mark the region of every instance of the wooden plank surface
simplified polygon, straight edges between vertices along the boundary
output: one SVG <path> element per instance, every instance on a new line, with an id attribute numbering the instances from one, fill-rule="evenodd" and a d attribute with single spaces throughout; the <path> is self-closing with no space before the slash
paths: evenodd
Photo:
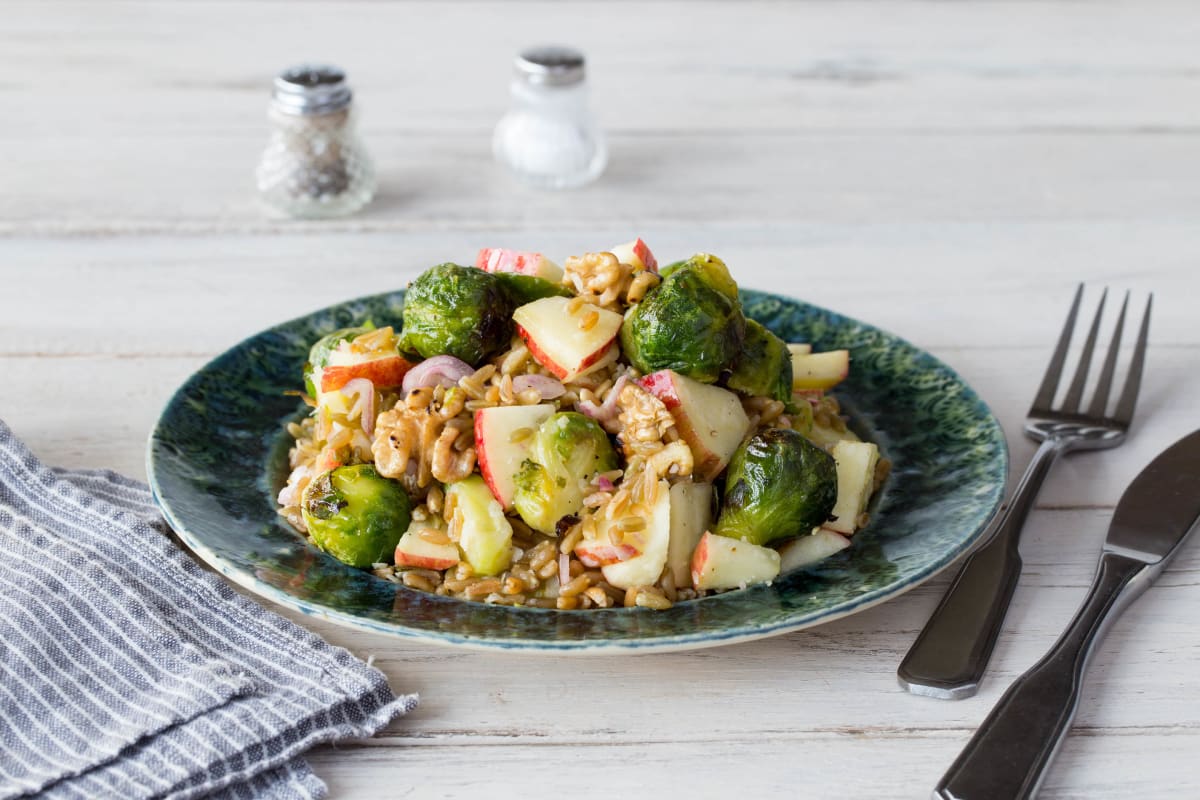
<path id="1" fill-rule="evenodd" d="M 577 658 L 482 654 L 400 642 L 281 612 L 382 667 L 397 690 L 421 692 L 422 707 L 372 740 L 316 750 L 311 761 L 337 797 L 557 797 L 582 784 L 611 796 L 924 797 L 1009 682 L 1045 652 L 1083 597 L 1116 497 L 1153 454 L 1200 422 L 1200 333 L 1193 309 L 1200 252 L 1200 12 L 1191 2 L 698 3 L 183 2 L 5 3 L 0 31 L 0 101 L 15 112 L 0 132 L 0 416 L 48 462 L 142 474 L 144 439 L 173 388 L 205 361 L 256 330 L 334 302 L 403 285 L 426 266 L 495 245 L 539 248 L 560 256 L 644 235 L 662 256 L 707 249 L 725 257 L 746 286 L 784 291 L 889 329 L 942 358 L 978 390 L 1004 424 L 1017 470 L 1033 452 L 1019 426 L 1076 281 L 1156 293 L 1155 323 L 1138 424 L 1120 452 L 1069 457 L 1047 483 L 1022 542 L 1025 569 L 986 682 L 977 697 L 955 704 L 914 697 L 896 688 L 894 669 L 947 584 L 945 574 L 891 602 L 819 628 L 735 647 L 657 656 Z M 1191 547 L 1116 624 L 1095 657 L 1076 724 L 1042 793 L 1055 798 L 1191 797 L 1200 793 L 1193 757 L 1200 740 L 1199 548 Z M 314 56 L 346 66 L 358 92 L 362 132 L 379 166 L 383 189 L 371 209 L 347 220 L 302 224 L 265 218 L 252 196 L 251 170 L 267 134 L 264 109 L 272 72 Z M 489 162 L 489 131 L 505 107 L 509 57 L 525 43 L 565 38 L 588 51 L 596 110 L 610 136 L 613 164 L 600 183 L 576 193 L 546 194 L 518 188 Z"/>

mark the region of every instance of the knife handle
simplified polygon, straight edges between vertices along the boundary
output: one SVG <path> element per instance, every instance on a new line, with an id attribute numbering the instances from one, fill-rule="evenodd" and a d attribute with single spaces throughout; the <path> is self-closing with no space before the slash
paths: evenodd
<path id="1" fill-rule="evenodd" d="M 1077 708 L 1084 670 L 1095 645 L 1121 610 L 1140 594 L 1150 582 L 1150 569 L 1145 562 L 1113 553 L 1104 553 L 1088 596 L 1063 635 L 1043 658 L 1012 684 L 940 781 L 933 795 L 939 800 L 1016 800 L 1034 797 L 1046 768 L 1057 752 Z"/>
<path id="2" fill-rule="evenodd" d="M 1046 475 L 1063 448 L 1061 440 L 1048 439 L 1039 447 L 1016 488 L 1009 506 L 1000 514 L 994 535 L 967 559 L 949 589 L 899 666 L 898 675 L 901 685 L 912 693 L 946 699 L 962 699 L 975 694 L 996 642 L 1023 565 L 1018 550 L 1019 536 Z"/>

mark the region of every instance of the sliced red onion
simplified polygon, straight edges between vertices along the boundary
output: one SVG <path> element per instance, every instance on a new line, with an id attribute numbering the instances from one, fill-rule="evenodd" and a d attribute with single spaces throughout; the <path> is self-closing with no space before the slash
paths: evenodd
<path id="1" fill-rule="evenodd" d="M 347 382 L 340 390 L 346 397 L 358 396 L 355 403 L 359 410 L 360 416 L 360 424 L 364 433 L 369 437 L 373 435 L 376 417 L 375 408 L 376 401 L 374 384 L 366 378 L 356 378 Z"/>
<path id="2" fill-rule="evenodd" d="M 628 382 L 628 376 L 622 375 L 617 380 L 602 404 L 586 401 L 579 402 L 577 407 L 580 412 L 596 420 L 610 433 L 619 433 L 619 426 L 618 417 L 620 412 L 617 401 L 621 391 Z"/>
<path id="3" fill-rule="evenodd" d="M 596 483 L 597 488 L 603 491 L 613 491 L 615 487 L 614 483 L 608 478 L 602 475 L 597 478 Z"/>
<path id="4" fill-rule="evenodd" d="M 545 375 L 531 374 L 527 375 L 521 375 L 513 378 L 513 389 L 516 394 L 531 388 L 537 390 L 542 399 L 549 400 L 562 396 L 566 391 L 564 386 L 559 380 Z"/>
<path id="5" fill-rule="evenodd" d="M 404 376 L 401 387 L 405 394 L 418 388 L 442 386 L 448 388 L 457 384 L 460 378 L 472 375 L 475 371 L 470 365 L 455 357 L 447 355 L 439 355 L 425 360 L 410 369 Z"/>

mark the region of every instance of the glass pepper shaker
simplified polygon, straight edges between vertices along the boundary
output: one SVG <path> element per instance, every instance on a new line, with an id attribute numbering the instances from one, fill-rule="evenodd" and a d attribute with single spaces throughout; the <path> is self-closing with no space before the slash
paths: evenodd
<path id="1" fill-rule="evenodd" d="M 371 200 L 377 186 L 372 165 L 362 144 L 355 133 L 351 91 L 343 71 L 329 65 L 302 65 L 284 71 L 275 80 L 268 116 L 273 126 L 272 135 L 258 165 L 256 180 L 261 199 L 276 212 L 290 217 L 313 218 L 343 216 L 359 210 Z"/>
<path id="2" fill-rule="evenodd" d="M 603 135 L 588 109 L 584 55 L 577 50 L 558 46 L 541 46 L 525 50 L 514 60 L 515 74 L 511 86 L 511 108 L 495 127 L 493 149 L 496 159 L 522 181 L 543 188 L 565 188 L 583 185 L 597 178 L 607 165 L 607 152 Z"/>

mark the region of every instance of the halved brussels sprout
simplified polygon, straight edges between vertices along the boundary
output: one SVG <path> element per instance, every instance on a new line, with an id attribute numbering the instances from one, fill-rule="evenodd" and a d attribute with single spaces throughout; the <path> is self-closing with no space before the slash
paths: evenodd
<path id="1" fill-rule="evenodd" d="M 489 357 L 508 346 L 511 337 L 513 302 L 495 275 L 475 268 L 446 263 L 430 268 L 410 284 L 405 297 L 401 349 L 428 358 L 439 355 L 451 355 L 473 366 L 478 366 Z"/>
<path id="2" fill-rule="evenodd" d="M 525 460 L 515 479 L 514 506 L 524 521 L 533 528 L 547 534 L 555 534 L 557 521 L 581 510 L 587 483 L 597 474 L 617 467 L 617 458 L 607 434 L 594 420 L 575 412 L 558 412 L 545 419 L 536 431 L 531 450 L 532 460 Z"/>
<path id="3" fill-rule="evenodd" d="M 710 254 L 697 254 L 686 260 L 673 263 L 662 269 L 661 274 L 664 278 L 679 269 L 684 267 L 695 270 L 704 280 L 708 285 L 735 301 L 739 301 L 738 288 L 736 283 L 724 262 L 719 258 Z"/>
<path id="4" fill-rule="evenodd" d="M 740 354 L 726 383 L 729 388 L 747 395 L 769 397 L 786 403 L 792 399 L 792 383 L 793 377 L 791 356 L 785 342 L 756 321 L 747 319 L 745 340 Z"/>
<path id="5" fill-rule="evenodd" d="M 721 273 L 728 277 L 724 264 L 713 256 L 698 255 L 673 267 L 660 285 L 650 290 L 643 301 L 629 310 L 621 327 L 620 338 L 622 350 L 631 363 L 643 373 L 671 369 L 705 383 L 715 383 L 723 371 L 732 364 L 740 352 L 745 334 L 745 321 L 732 279 L 725 286 Z"/>
<path id="6" fill-rule="evenodd" d="M 760 545 L 810 532 L 828 519 L 836 501 L 837 489 L 836 465 L 833 457 L 792 429 L 771 428 L 754 435 L 736 451 L 728 467 L 722 508 L 714 533 Z"/>
<path id="7" fill-rule="evenodd" d="M 367 567 L 374 563 L 391 562 L 397 543 L 410 523 L 410 501 L 400 483 L 379 475 L 371 464 L 338 467 L 318 476 L 306 487 L 302 497 L 301 510 L 304 521 L 315 544 L 341 561 L 354 567 Z"/>

